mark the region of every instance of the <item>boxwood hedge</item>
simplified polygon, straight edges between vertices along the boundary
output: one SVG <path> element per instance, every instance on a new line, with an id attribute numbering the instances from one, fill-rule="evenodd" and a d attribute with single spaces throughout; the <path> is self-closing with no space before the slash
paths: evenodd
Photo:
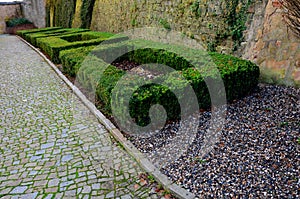
<path id="1" fill-rule="evenodd" d="M 96 46 L 89 46 L 87 47 L 82 47 L 76 48 L 60 51 L 59 56 L 60 61 L 61 59 L 63 72 L 73 77 L 75 77 L 79 69 L 81 64 L 83 61 L 87 56 Z"/>
<path id="2" fill-rule="evenodd" d="M 25 35 L 28 34 L 30 34 L 40 32 L 52 31 L 57 30 L 62 28 L 60 27 L 48 27 L 46 28 L 38 28 L 34 29 L 24 30 L 17 31 L 17 35 L 18 35 L 24 38 L 25 40 Z"/>
<path id="3" fill-rule="evenodd" d="M 232 56 L 216 53 L 207 53 L 199 50 L 191 49 L 185 47 L 159 43 L 142 40 L 133 40 L 120 42 L 116 44 L 101 45 L 94 48 L 81 48 L 76 50 L 62 53 L 61 57 L 68 73 L 75 75 L 84 59 L 84 68 L 81 69 L 78 78 L 85 86 L 92 87 L 96 90 L 96 95 L 102 103 L 102 111 L 111 115 L 111 97 L 112 91 L 116 84 L 125 73 L 125 72 L 109 64 L 114 61 L 114 57 L 118 57 L 118 61 L 125 59 L 136 62 L 140 64 L 153 63 L 164 64 L 177 70 L 160 78 L 164 85 L 169 85 L 169 88 L 161 85 L 151 83 L 150 81 L 140 88 L 129 88 L 125 85 L 136 84 L 132 78 L 122 82 L 124 89 L 116 94 L 119 100 L 114 105 L 121 107 L 126 107 L 123 97 L 129 93 L 133 93 L 130 102 L 129 111 L 131 116 L 141 125 L 147 125 L 150 121 L 148 115 L 150 106 L 157 103 L 163 105 L 167 111 L 168 119 L 179 119 L 180 108 L 178 104 L 178 100 L 174 99 L 174 95 L 170 90 L 175 89 L 185 91 L 187 84 L 191 85 L 194 90 L 197 97 L 200 108 L 207 108 L 211 106 L 211 101 L 206 81 L 218 81 L 218 74 L 220 74 L 225 86 L 227 100 L 230 101 L 244 96 L 252 90 L 258 84 L 259 72 L 259 67 L 249 61 L 240 59 Z M 178 72 L 182 76 L 188 81 L 184 81 L 178 77 Z M 213 92 L 219 92 L 219 88 L 215 87 Z M 212 61 L 218 68 L 211 67 Z M 86 59 L 85 56 L 90 52 L 91 54 Z M 176 96 L 181 99 L 186 96 Z M 226 94 L 218 93 L 221 96 Z M 186 103 L 192 103 L 187 100 Z M 140 81 L 138 77 L 136 81 Z"/>
<path id="4" fill-rule="evenodd" d="M 142 87 L 127 87 L 127 85 L 138 85 L 137 82 L 142 80 L 137 76 L 122 81 L 123 89 L 113 94 L 117 95 L 119 100 L 112 105 L 125 108 L 116 111 L 120 114 L 126 109 L 139 125 L 145 125 L 149 123 L 150 119 L 148 115 L 151 105 L 160 104 L 164 106 L 167 111 L 168 119 L 180 119 L 180 114 L 181 110 L 179 104 L 179 99 L 185 99 L 187 104 L 191 103 L 184 95 L 175 97 L 171 90 L 174 89 L 184 91 L 188 85 L 192 86 L 198 99 L 199 107 L 204 108 L 210 107 L 211 103 L 207 82 L 220 81 L 217 76 L 220 74 L 224 83 L 227 101 L 231 101 L 244 96 L 254 88 L 258 84 L 259 72 L 259 67 L 249 61 L 240 59 L 232 56 L 216 53 L 208 53 L 200 50 L 192 49 L 182 46 L 166 44 L 143 40 L 127 40 L 128 38 L 124 36 L 107 39 L 114 35 L 109 33 L 86 31 L 79 32 L 86 29 L 76 29 L 72 30 L 59 28 L 47 28 L 38 30 L 20 31 L 18 34 L 36 44 L 40 48 L 50 56 L 51 60 L 55 63 L 62 63 L 64 72 L 75 77 L 77 74 L 77 80 L 88 90 L 95 91 L 96 97 L 102 102 L 100 107 L 103 112 L 107 114 L 112 114 L 111 101 L 113 90 L 117 84 L 126 72 L 110 64 L 115 61 L 129 60 L 141 64 L 156 63 L 166 65 L 173 68 L 174 71 L 166 75 L 157 77 L 162 84 L 154 84 L 151 80 L 147 80 Z M 127 94 L 132 94 L 128 108 L 126 106 L 124 99 Z M 211 88 L 220 96 L 225 95 L 224 93 L 218 93 L 220 88 L 215 87 Z M 105 40 L 105 45 L 97 45 Z M 216 67 L 212 67 L 213 62 Z"/>
<path id="5" fill-rule="evenodd" d="M 70 34 L 67 36 L 54 36 L 42 38 L 37 38 L 36 42 L 38 47 L 42 49 L 45 53 L 49 55 L 50 59 L 55 63 L 58 64 L 61 62 L 59 58 L 59 52 L 63 50 L 85 46 L 88 46 L 97 45 L 106 40 L 114 34 L 110 33 L 100 32 L 95 32 L 89 31 L 91 32 L 87 32 Z"/>
<path id="6" fill-rule="evenodd" d="M 77 29 L 69 28 L 65 28 L 63 29 L 59 29 L 48 31 L 40 32 L 31 34 L 27 34 L 25 35 L 25 39 L 32 44 L 32 45 L 37 46 L 37 39 L 40 38 L 44 38 L 53 36 L 57 36 L 61 37 L 65 35 L 70 35 L 78 33 L 90 31 L 91 30 L 85 29 Z"/>

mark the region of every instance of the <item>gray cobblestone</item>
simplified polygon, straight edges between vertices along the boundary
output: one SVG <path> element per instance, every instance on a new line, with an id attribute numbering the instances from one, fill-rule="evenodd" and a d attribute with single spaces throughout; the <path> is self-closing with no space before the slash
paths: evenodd
<path id="1" fill-rule="evenodd" d="M 13 194 L 17 194 L 24 193 L 27 189 L 29 187 L 25 186 L 18 186 L 16 187 L 9 193 Z"/>
<path id="2" fill-rule="evenodd" d="M 120 148 L 116 144 L 107 131 L 90 112 L 77 97 L 38 54 L 14 36 L 0 36 L 0 104 L 0 156 L 0 192 L 1 198 L 73 198 L 77 196 L 81 198 L 107 198 L 111 197 L 128 198 L 151 198 L 145 194 L 149 192 L 147 187 L 141 187 L 137 192 L 133 187 L 138 181 L 139 173 L 143 172 L 134 160 Z M 117 175 L 119 170 L 123 171 L 123 175 Z"/>

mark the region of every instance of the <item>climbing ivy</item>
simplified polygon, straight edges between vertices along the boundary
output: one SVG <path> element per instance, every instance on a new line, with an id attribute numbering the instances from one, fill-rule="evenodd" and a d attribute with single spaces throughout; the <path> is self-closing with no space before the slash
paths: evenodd
<path id="1" fill-rule="evenodd" d="M 207 28 L 215 32 L 215 36 L 214 34 L 207 42 L 207 49 L 210 51 L 216 51 L 217 46 L 222 45 L 224 40 L 231 39 L 234 43 L 232 50 L 233 52 L 237 50 L 244 38 L 243 32 L 246 30 L 246 22 L 249 15 L 248 10 L 250 6 L 255 0 L 220 0 L 218 4 L 224 4 L 226 9 L 223 9 L 222 14 L 219 14 L 219 19 L 224 20 L 224 24 L 222 27 L 214 26 L 210 23 L 207 24 Z M 194 0 L 190 5 L 190 9 L 193 14 L 198 18 L 207 12 L 207 5 L 206 1 Z M 211 17 L 215 17 L 218 16 L 216 13 L 211 13 Z"/>
<path id="2" fill-rule="evenodd" d="M 247 0 L 247 2 L 238 2 L 241 0 L 224 0 L 226 1 L 227 13 L 226 21 L 228 26 L 228 32 L 234 42 L 233 51 L 236 51 L 237 49 L 240 45 L 244 38 L 243 31 L 246 30 L 246 23 L 248 15 L 247 14 L 249 7 L 253 2 L 253 0 Z"/>
<path id="3" fill-rule="evenodd" d="M 83 0 L 81 10 L 80 16 L 81 16 L 82 23 L 81 28 L 90 28 L 92 18 L 94 3 L 95 5 L 95 0 Z"/>
<path id="4" fill-rule="evenodd" d="M 202 11 L 200 7 L 200 0 L 197 0 L 193 3 L 192 4 L 190 8 L 192 12 L 193 13 L 194 13 L 196 17 L 200 17 L 202 12 Z"/>

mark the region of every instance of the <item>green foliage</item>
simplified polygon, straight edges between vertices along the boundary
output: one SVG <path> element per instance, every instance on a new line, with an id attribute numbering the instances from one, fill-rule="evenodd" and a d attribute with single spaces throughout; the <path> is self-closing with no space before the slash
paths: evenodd
<path id="1" fill-rule="evenodd" d="M 193 13 L 194 13 L 196 17 L 200 17 L 202 13 L 202 11 L 200 5 L 200 0 L 196 0 L 191 6 L 190 8 L 192 12 Z"/>
<path id="2" fill-rule="evenodd" d="M 233 40 L 234 44 L 231 51 L 236 51 L 240 45 L 244 38 L 243 32 L 246 28 L 245 24 L 247 20 L 249 15 L 248 10 L 250 6 L 254 1 L 252 0 L 225 0 L 220 2 L 222 4 L 224 3 L 226 7 L 223 11 L 222 20 L 224 20 L 224 26 L 220 27 L 215 27 L 211 24 L 207 24 L 207 28 L 211 30 L 217 29 L 215 33 L 215 37 L 207 42 L 207 47 L 209 51 L 215 52 L 217 46 L 222 44 L 228 38 Z M 198 18 L 202 15 L 207 12 L 207 4 L 203 1 L 198 0 L 194 0 L 190 7 L 192 13 Z M 217 17 L 217 13 L 211 14 L 212 17 Z M 223 30 L 225 27 L 225 31 Z"/>
<path id="3" fill-rule="evenodd" d="M 83 0 L 80 14 L 82 23 L 81 27 L 84 28 L 89 28 L 90 26 L 93 12 L 93 8 L 94 6 L 95 0 Z"/>
<path id="4" fill-rule="evenodd" d="M 31 24 L 33 23 L 28 20 L 29 19 L 23 18 L 12 18 L 6 21 L 6 26 L 9 27 L 13 27 L 24 24 Z"/>
<path id="5" fill-rule="evenodd" d="M 91 46 L 83 47 L 68 49 L 70 50 L 64 50 L 60 51 L 59 55 L 59 59 L 61 60 L 64 72 L 71 76 L 75 76 L 77 73 L 79 68 L 86 57 L 92 50 L 96 48 L 97 47 L 93 45 Z M 101 34 L 103 35 L 107 34 L 108 35 L 106 36 L 111 38 L 108 39 L 104 41 L 108 46 L 111 43 L 119 42 L 123 40 L 127 40 L 129 38 L 121 36 L 115 37 L 109 37 L 111 36 L 111 33 L 107 33 L 97 32 L 97 34 Z M 108 48 L 107 51 L 101 53 L 102 55 L 98 54 L 99 57 L 102 56 L 102 59 L 107 61 L 108 63 L 111 56 L 115 55 L 116 51 L 112 48 Z M 69 35 L 67 39 L 68 40 L 73 37 L 73 35 Z M 83 38 L 85 40 L 87 36 L 89 38 L 86 34 Z M 99 48 L 103 46 L 104 45 L 100 45 L 100 47 L 98 45 L 97 48 Z M 118 52 L 122 54 L 123 50 Z M 127 47 L 125 50 L 126 50 L 127 53 Z M 62 38 L 66 39 L 65 37 Z M 89 34 L 92 35 L 94 34 Z"/>
<path id="6" fill-rule="evenodd" d="M 79 69 L 81 64 L 87 56 L 95 47 L 96 46 L 89 46 L 87 47 L 83 47 L 60 51 L 59 55 L 59 59 L 61 60 L 63 68 L 63 72 L 73 77 L 75 77 Z"/>
<path id="7" fill-rule="evenodd" d="M 224 81 L 226 92 L 226 96 L 229 101 L 245 96 L 250 91 L 258 84 L 259 68 L 254 64 L 249 61 L 243 60 L 232 56 L 216 53 L 209 53 L 209 57 L 205 52 L 198 50 L 190 49 L 186 47 L 141 40 L 132 40 L 128 41 L 121 37 L 113 39 L 105 45 L 89 45 L 91 40 L 83 40 L 83 38 L 93 38 L 94 32 L 84 32 L 58 37 L 39 38 L 38 43 L 43 50 L 53 58 L 55 53 L 60 53 L 57 59 L 62 61 L 64 72 L 75 77 L 80 68 L 77 78 L 83 86 L 89 90 L 96 90 L 96 96 L 98 100 L 102 102 L 100 107 L 103 112 L 107 114 L 112 114 L 111 105 L 111 97 L 113 89 L 126 72 L 107 63 L 112 63 L 117 56 L 119 61 L 126 59 L 141 64 L 154 63 L 163 64 L 171 67 L 176 70 L 161 77 L 158 77 L 163 84 L 153 84 L 150 80 L 143 83 L 143 87 L 137 87 L 139 81 L 143 81 L 138 76 L 128 77 L 122 83 L 123 89 L 114 93 L 119 97 L 118 106 L 127 108 L 124 99 L 128 93 L 132 94 L 129 104 L 128 111 L 138 124 L 143 126 L 150 123 L 149 112 L 150 107 L 155 104 L 161 104 L 166 110 L 168 119 L 180 119 L 181 110 L 179 104 L 180 100 L 185 99 L 186 104 L 193 104 L 183 95 L 188 85 L 192 86 L 198 99 L 199 106 L 202 108 L 208 108 L 212 104 L 206 82 L 221 81 L 217 78 L 219 73 Z M 171 90 L 182 91 L 182 96 L 176 96 Z M 110 33 L 96 33 L 104 36 L 106 40 Z M 213 69 L 211 60 L 218 67 Z M 213 91 L 218 92 L 219 88 L 213 87 Z M 113 43 L 121 39 L 121 42 Z M 116 110 L 121 113 L 124 110 Z"/>
<path id="8" fill-rule="evenodd" d="M 180 90 L 184 92 L 188 83 L 192 86 L 198 99 L 200 108 L 207 108 L 211 106 L 211 101 L 208 89 L 206 85 L 207 82 L 218 81 L 217 74 L 220 73 L 225 85 L 227 99 L 231 101 L 245 95 L 257 85 L 259 74 L 259 68 L 254 64 L 249 61 L 243 60 L 232 56 L 215 53 L 209 54 L 214 64 L 216 64 L 217 68 L 212 68 L 209 59 L 205 58 L 206 54 L 201 51 L 188 49 L 181 47 L 151 42 L 149 41 L 135 40 L 137 41 L 124 42 L 106 46 L 97 47 L 91 52 L 97 57 L 110 63 L 114 61 L 109 55 L 116 53 L 117 57 L 121 56 L 120 60 L 125 59 L 136 62 L 140 64 L 153 63 L 165 64 L 177 70 L 187 81 L 184 80 L 175 72 L 170 73 L 162 78 L 163 85 L 168 85 L 168 88 L 164 86 L 151 83 L 144 82 L 143 86 L 139 88 L 134 87 L 141 80 L 138 76 L 134 77 L 129 77 L 122 82 L 123 90 L 116 94 L 120 100 L 118 105 L 122 107 L 126 106 L 123 98 L 129 93 L 133 93 L 129 105 L 129 112 L 131 116 L 138 124 L 143 126 L 150 123 L 149 112 L 150 107 L 155 104 L 161 104 L 167 111 L 167 115 L 168 119 L 180 119 L 180 107 L 177 100 L 184 99 L 185 96 L 179 96 L 175 97 L 171 90 L 173 89 Z M 97 95 L 105 104 L 105 111 L 110 111 L 109 104 L 105 103 L 110 103 L 110 92 L 114 86 L 108 83 L 112 81 L 101 80 L 107 85 L 103 87 L 103 82 L 99 83 L 102 89 L 98 90 Z M 108 84 L 110 89 L 105 90 L 104 98 L 101 93 Z M 211 88 L 218 92 L 219 88 Z M 184 55 L 188 60 L 178 55 Z M 193 103 L 186 101 L 186 104 Z M 119 79 L 119 76 L 113 80 Z M 123 56 L 128 50 L 129 52 Z M 193 67 L 197 65 L 197 69 Z M 133 87 L 128 86 L 133 84 Z"/>
<path id="9" fill-rule="evenodd" d="M 32 44 L 32 45 L 37 46 L 37 39 L 40 38 L 44 38 L 54 36 L 72 35 L 72 34 L 84 32 L 89 31 L 88 29 L 78 29 L 64 28 L 60 28 L 62 29 L 58 29 L 52 30 L 39 32 L 25 35 L 25 39 Z"/>
<path id="10" fill-rule="evenodd" d="M 168 30 L 171 30 L 171 26 L 167 20 L 162 18 L 160 19 L 159 20 L 159 25 L 160 23 L 163 27 L 164 28 Z"/>
<path id="11" fill-rule="evenodd" d="M 217 42 L 217 40 L 212 40 L 208 42 L 207 43 L 207 50 L 210 52 L 216 52 Z"/>
<path id="12" fill-rule="evenodd" d="M 111 36 L 114 34 L 108 33 L 95 32 L 89 31 L 91 32 L 75 33 L 72 36 L 71 34 L 67 36 L 53 36 L 49 37 L 37 38 L 37 46 L 41 48 L 45 53 L 49 55 L 50 59 L 55 63 L 58 64 L 62 62 L 59 58 L 59 51 L 75 48 L 86 46 L 90 46 L 97 45 L 106 40 Z M 69 37 L 69 41 L 65 40 L 66 37 Z"/>
<path id="13" fill-rule="evenodd" d="M 241 8 L 237 13 L 237 11 L 239 4 L 239 0 L 226 0 L 227 12 L 228 12 L 227 16 L 227 20 L 226 20 L 229 27 L 229 29 L 228 30 L 234 42 L 234 44 L 233 51 L 237 50 L 244 38 L 243 31 L 247 29 L 245 24 L 247 20 L 247 12 L 249 7 L 253 2 L 253 0 L 249 0 L 245 3 L 241 2 L 243 4 Z"/>
<path id="14" fill-rule="evenodd" d="M 258 80 L 260 73 L 259 67 L 255 64 L 247 60 L 243 60 L 239 58 L 227 55 L 216 53 L 209 53 L 213 61 L 219 69 L 225 86 L 227 99 L 229 101 L 242 97 L 249 93 L 258 83 Z"/>
<path id="15" fill-rule="evenodd" d="M 27 34 L 40 33 L 50 31 L 52 31 L 57 30 L 62 28 L 60 27 L 47 27 L 47 28 L 31 29 L 27 30 L 23 30 L 17 31 L 17 35 L 18 35 L 24 38 L 25 40 L 25 35 Z"/>
<path id="16" fill-rule="evenodd" d="M 54 4 L 54 26 L 61 26 L 66 28 L 70 28 L 72 25 L 73 18 L 75 13 L 76 4 L 76 0 L 56 0 Z"/>

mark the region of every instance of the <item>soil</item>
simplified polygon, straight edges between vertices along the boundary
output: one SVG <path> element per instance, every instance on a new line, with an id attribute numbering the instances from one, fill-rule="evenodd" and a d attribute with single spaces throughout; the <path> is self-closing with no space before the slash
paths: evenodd
<path id="1" fill-rule="evenodd" d="M 128 60 L 123 60 L 119 62 L 118 61 L 112 62 L 111 65 L 115 66 L 120 69 L 126 71 L 128 71 L 134 68 L 139 66 L 139 64 Z"/>
<path id="2" fill-rule="evenodd" d="M 12 27 L 7 27 L 6 29 L 6 33 L 14 35 L 16 35 L 17 31 L 22 30 L 24 30 L 38 28 L 32 24 L 23 24 L 19 25 Z"/>

